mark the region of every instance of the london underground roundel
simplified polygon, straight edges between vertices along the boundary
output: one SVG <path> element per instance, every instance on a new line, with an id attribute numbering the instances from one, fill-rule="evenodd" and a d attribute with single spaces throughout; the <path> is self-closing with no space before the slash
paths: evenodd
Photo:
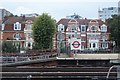
<path id="1" fill-rule="evenodd" d="M 75 48 L 79 48 L 80 44 L 78 41 L 74 41 L 72 44 L 73 47 Z"/>
<path id="2" fill-rule="evenodd" d="M 70 42 L 71 46 L 71 50 L 81 50 L 81 39 L 71 39 Z"/>

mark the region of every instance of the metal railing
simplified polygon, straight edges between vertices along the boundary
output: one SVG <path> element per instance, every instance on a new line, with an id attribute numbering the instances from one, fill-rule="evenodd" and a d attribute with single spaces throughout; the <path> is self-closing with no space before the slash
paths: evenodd
<path id="1" fill-rule="evenodd" d="M 15 57 L 2 57 L 1 55 L 0 59 L 0 63 L 4 63 L 2 64 L 7 63 L 13 63 L 17 62 L 28 61 L 42 59 L 42 60 L 45 59 L 49 59 L 51 57 L 55 57 L 51 55 L 40 55 L 38 56 L 33 56 L 27 57 L 29 56 L 23 57 L 19 56 Z"/>

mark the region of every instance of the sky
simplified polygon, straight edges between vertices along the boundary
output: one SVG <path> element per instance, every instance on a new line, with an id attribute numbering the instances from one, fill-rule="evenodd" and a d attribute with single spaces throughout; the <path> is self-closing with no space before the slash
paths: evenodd
<path id="1" fill-rule="evenodd" d="M 15 15 L 21 16 L 19 15 L 21 14 L 38 13 L 38 14 L 47 13 L 52 16 L 52 18 L 56 19 L 57 20 L 62 19 L 60 18 L 65 18 L 66 16 L 71 15 L 75 13 L 83 17 L 84 18 L 94 19 L 98 19 L 98 9 L 100 9 L 110 7 L 117 7 L 120 0 L 106 0 L 108 1 L 104 0 L 0 0 L 0 8 L 2 8 L 6 9 Z"/>

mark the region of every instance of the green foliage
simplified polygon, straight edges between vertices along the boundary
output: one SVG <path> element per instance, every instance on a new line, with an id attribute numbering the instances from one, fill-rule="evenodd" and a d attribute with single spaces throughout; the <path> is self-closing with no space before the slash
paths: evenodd
<path id="1" fill-rule="evenodd" d="M 114 15 L 115 16 L 111 16 L 113 17 L 111 18 L 106 21 L 109 26 L 111 35 L 110 34 L 110 39 L 116 42 L 117 47 L 119 47 L 120 49 L 120 16 Z"/>
<path id="2" fill-rule="evenodd" d="M 2 44 L 2 49 L 3 53 L 6 52 L 10 53 L 17 52 L 17 48 L 16 47 L 13 43 L 14 42 L 8 41 L 4 41 Z"/>
<path id="3" fill-rule="evenodd" d="M 54 19 L 50 18 L 52 17 L 50 16 L 46 13 L 43 13 L 43 14 L 36 18 L 36 19 L 33 25 L 33 36 L 34 42 L 33 49 L 47 49 L 52 47 L 53 43 L 52 44 L 53 40 L 53 36 L 56 28 L 56 24 Z"/>

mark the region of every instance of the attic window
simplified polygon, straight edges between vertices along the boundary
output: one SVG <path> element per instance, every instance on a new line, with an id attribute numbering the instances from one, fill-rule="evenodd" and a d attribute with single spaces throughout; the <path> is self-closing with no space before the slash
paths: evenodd
<path id="1" fill-rule="evenodd" d="M 103 25 L 101 27 L 101 32 L 107 32 L 107 26 Z"/>
<path id="2" fill-rule="evenodd" d="M 14 25 L 14 30 L 21 30 L 21 24 L 18 22 L 17 21 Z"/>

